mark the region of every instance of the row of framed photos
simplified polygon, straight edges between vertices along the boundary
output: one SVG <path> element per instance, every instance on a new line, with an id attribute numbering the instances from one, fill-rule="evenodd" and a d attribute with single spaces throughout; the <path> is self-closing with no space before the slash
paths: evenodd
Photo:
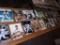
<path id="1" fill-rule="evenodd" d="M 27 21 L 30 20 L 34 20 L 38 18 L 38 19 L 46 17 L 49 18 L 57 18 L 55 17 L 60 16 L 57 11 L 46 11 L 34 10 L 16 10 L 4 9 L 0 9 L 0 22 L 5 22 L 3 23 L 8 22 L 19 22 L 27 20 Z"/>
<path id="2" fill-rule="evenodd" d="M 46 29 L 52 27 L 56 26 L 59 22 L 60 23 L 59 19 L 60 19 L 58 12 L 54 11 L 56 12 L 52 11 L 49 11 L 45 12 L 37 10 L 15 10 L 11 11 L 10 9 L 0 9 L 0 23 L 4 22 L 3 23 L 5 24 L 0 24 L 0 42 L 7 40 L 11 38 L 11 39 L 16 40 L 22 38 L 26 35 L 28 35 L 34 32 L 38 32 L 37 31 Z M 13 23 L 9 23 L 10 22 L 14 22 Z M 7 22 L 8 22 L 8 23 L 4 23 Z"/>

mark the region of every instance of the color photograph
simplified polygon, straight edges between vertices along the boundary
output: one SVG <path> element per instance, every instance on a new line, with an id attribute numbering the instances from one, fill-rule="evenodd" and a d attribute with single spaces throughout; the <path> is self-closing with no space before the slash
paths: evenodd
<path id="1" fill-rule="evenodd" d="M 51 18 L 48 19 L 48 20 L 52 28 L 53 27 L 55 26 L 55 23 L 53 19 Z"/>
<path id="2" fill-rule="evenodd" d="M 18 22 L 26 20 L 24 15 L 23 14 L 22 10 L 14 10 L 13 12 L 16 22 Z"/>
<path id="3" fill-rule="evenodd" d="M 53 16 L 55 18 L 59 16 L 60 16 L 58 12 L 56 11 L 51 11 L 51 13 Z"/>
<path id="4" fill-rule="evenodd" d="M 47 28 L 43 19 L 39 19 L 39 22 L 40 30 L 43 30 Z"/>
<path id="5" fill-rule="evenodd" d="M 51 26 L 48 20 L 48 18 L 45 18 L 44 21 L 47 28 L 50 28 Z"/>
<path id="6" fill-rule="evenodd" d="M 7 9 L 0 9 L 0 22 L 13 22 L 14 21 L 13 18 L 11 10 Z"/>
<path id="7" fill-rule="evenodd" d="M 21 23 L 17 23 L 13 24 L 9 24 L 11 35 L 12 39 L 15 40 L 22 38 L 23 38 L 24 34 L 24 33 Z"/>
<path id="8" fill-rule="evenodd" d="M 58 22 L 57 18 L 53 18 L 55 25 L 59 24 L 58 23 Z M 60 19 L 59 20 L 60 22 Z"/>
<path id="9" fill-rule="evenodd" d="M 52 11 L 47 11 L 47 12 L 48 17 L 46 18 L 53 18 L 53 16 L 51 12 Z"/>
<path id="10" fill-rule="evenodd" d="M 37 9 L 37 18 L 39 19 L 45 17 L 43 12 L 42 11 L 38 11 Z"/>
<path id="11" fill-rule="evenodd" d="M 4 25 L 0 25 L 0 42 L 5 41 L 10 39 L 10 35 L 9 30 L 7 25 L 3 24 Z"/>
<path id="12" fill-rule="evenodd" d="M 25 34 L 27 35 L 32 33 L 35 32 L 31 25 L 31 22 L 29 21 L 26 21 L 22 22 L 22 23 L 24 30 Z"/>
<path id="13" fill-rule="evenodd" d="M 33 20 L 32 19 L 31 24 L 35 31 L 36 32 L 40 30 L 39 28 L 39 24 L 37 20 Z"/>
<path id="14" fill-rule="evenodd" d="M 32 10 L 32 12 L 34 19 L 36 19 L 38 14 L 37 15 L 37 11 L 36 10 Z"/>

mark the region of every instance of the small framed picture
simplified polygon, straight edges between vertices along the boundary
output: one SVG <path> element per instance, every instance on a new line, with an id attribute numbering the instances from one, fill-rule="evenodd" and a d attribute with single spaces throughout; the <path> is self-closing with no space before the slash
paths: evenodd
<path id="1" fill-rule="evenodd" d="M 48 18 L 45 18 L 44 21 L 47 28 L 50 28 L 51 26 L 48 20 Z"/>
<path id="2" fill-rule="evenodd" d="M 56 11 L 51 11 L 51 13 L 53 16 L 55 18 L 59 16 L 60 16 L 58 12 Z"/>
<path id="3" fill-rule="evenodd" d="M 18 22 L 26 20 L 24 15 L 22 11 L 23 10 L 14 10 L 13 12 L 16 22 Z"/>
<path id="4" fill-rule="evenodd" d="M 41 11 L 37 10 L 37 18 L 39 19 L 45 17 L 43 11 Z"/>
<path id="5" fill-rule="evenodd" d="M 0 9 L 0 22 L 13 22 L 14 21 L 13 18 L 12 13 L 10 9 Z"/>
<path id="6" fill-rule="evenodd" d="M 31 24 L 35 31 L 36 32 L 40 30 L 39 28 L 39 24 L 37 20 L 33 20 L 32 19 Z"/>
<path id="7" fill-rule="evenodd" d="M 21 23 L 15 23 L 13 24 L 9 24 L 10 32 L 11 32 L 11 36 L 13 40 L 16 40 L 23 37 L 24 35 L 24 33 Z"/>
<path id="8" fill-rule="evenodd" d="M 39 26 L 41 30 L 43 30 L 47 28 L 43 19 L 39 19 Z"/>
<path id="9" fill-rule="evenodd" d="M 9 26 L 5 24 L 1 24 L 3 25 L 0 25 L 0 42 L 8 41 L 10 38 L 10 33 L 8 27 Z"/>
<path id="10" fill-rule="evenodd" d="M 36 18 L 36 16 L 34 14 L 36 13 L 32 11 L 34 10 L 22 10 L 24 15 L 25 15 L 26 20 L 35 20 Z"/>
<path id="11" fill-rule="evenodd" d="M 31 22 L 29 21 L 24 21 L 23 23 L 22 21 L 22 26 L 23 24 L 24 31 L 26 35 L 30 34 L 34 32 L 34 30 L 31 25 Z"/>
<path id="12" fill-rule="evenodd" d="M 57 24 L 60 24 L 60 17 L 55 18 L 57 19 Z"/>
<path id="13" fill-rule="evenodd" d="M 48 20 L 52 28 L 53 27 L 55 26 L 55 22 L 54 22 L 53 18 L 49 18 Z"/>
<path id="14" fill-rule="evenodd" d="M 58 18 L 53 18 L 55 25 L 57 25 L 58 24 L 57 19 Z M 59 18 L 59 20 L 60 20 L 60 19 Z"/>
<path id="15" fill-rule="evenodd" d="M 51 12 L 52 11 L 46 11 L 48 16 L 48 18 L 53 18 L 53 16 Z"/>
<path id="16" fill-rule="evenodd" d="M 44 10 L 44 15 L 47 20 L 49 17 L 46 10 L 45 12 Z"/>

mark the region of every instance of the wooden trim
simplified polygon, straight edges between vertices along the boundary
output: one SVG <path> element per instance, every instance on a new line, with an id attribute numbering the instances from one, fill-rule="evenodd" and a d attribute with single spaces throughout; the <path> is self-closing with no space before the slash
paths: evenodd
<path id="1" fill-rule="evenodd" d="M 39 31 L 26 36 L 20 39 L 14 41 L 13 40 L 11 44 L 15 45 L 19 43 L 21 43 L 25 41 L 29 40 L 41 35 L 54 30 L 60 27 L 60 25 L 53 27 L 43 30 L 41 30 Z"/>
<path id="2" fill-rule="evenodd" d="M 55 8 L 53 10 L 60 10 L 59 7 L 53 5 L 43 5 L 43 4 L 40 4 L 39 6 L 49 7 L 48 8 L 44 8 L 42 9 L 42 8 L 40 8 L 38 9 L 36 8 L 36 9 L 32 9 L 32 8 L 15 8 L 15 7 L 0 7 L 0 8 L 2 8 L 2 9 L 11 9 L 11 10 L 39 10 L 40 9 L 40 10 L 43 10 L 46 9 L 47 10 L 47 9 L 52 9 L 52 8 Z M 37 4 L 38 5 L 38 4 Z M 38 7 L 38 6 L 37 6 Z"/>
<path id="3" fill-rule="evenodd" d="M 24 8 L 20 8 L 8 7 L 0 7 L 2 9 L 6 9 L 17 10 L 36 10 L 34 9 Z"/>

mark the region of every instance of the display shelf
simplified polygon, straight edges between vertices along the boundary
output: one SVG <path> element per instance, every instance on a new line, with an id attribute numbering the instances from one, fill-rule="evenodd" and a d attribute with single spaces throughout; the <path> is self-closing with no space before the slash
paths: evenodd
<path id="1" fill-rule="evenodd" d="M 15 45 L 19 43 L 22 43 L 23 42 L 31 39 L 41 35 L 54 30 L 60 27 L 60 25 L 56 25 L 58 26 L 53 27 L 43 30 L 41 30 L 37 32 L 31 34 L 23 37 L 23 38 L 16 40 L 11 42 L 11 45 Z"/>
<path id="2" fill-rule="evenodd" d="M 32 34 L 26 35 L 23 38 L 20 38 L 21 39 L 15 40 L 14 42 L 13 39 L 10 38 L 10 40 L 7 40 L 6 42 L 1 42 L 0 45 L 15 45 L 19 43 L 21 43 L 23 42 L 35 38 L 36 37 L 46 33 L 54 30 L 60 27 L 60 25 L 54 26 L 55 27 L 48 28 L 44 30 L 39 30 L 39 31 L 33 33 Z M 11 9 L 11 10 L 36 10 L 36 9 L 26 9 L 26 8 L 7 8 L 5 7 L 3 8 L 1 7 L 1 9 Z M 0 24 L 12 24 L 12 23 L 18 23 L 18 22 L 6 22 L 6 23 L 3 22 L 3 23 L 0 22 Z M 45 9 L 46 12 L 48 9 L 47 10 Z M 44 11 L 44 9 L 43 10 Z M 42 9 L 41 9 L 42 10 Z"/>

